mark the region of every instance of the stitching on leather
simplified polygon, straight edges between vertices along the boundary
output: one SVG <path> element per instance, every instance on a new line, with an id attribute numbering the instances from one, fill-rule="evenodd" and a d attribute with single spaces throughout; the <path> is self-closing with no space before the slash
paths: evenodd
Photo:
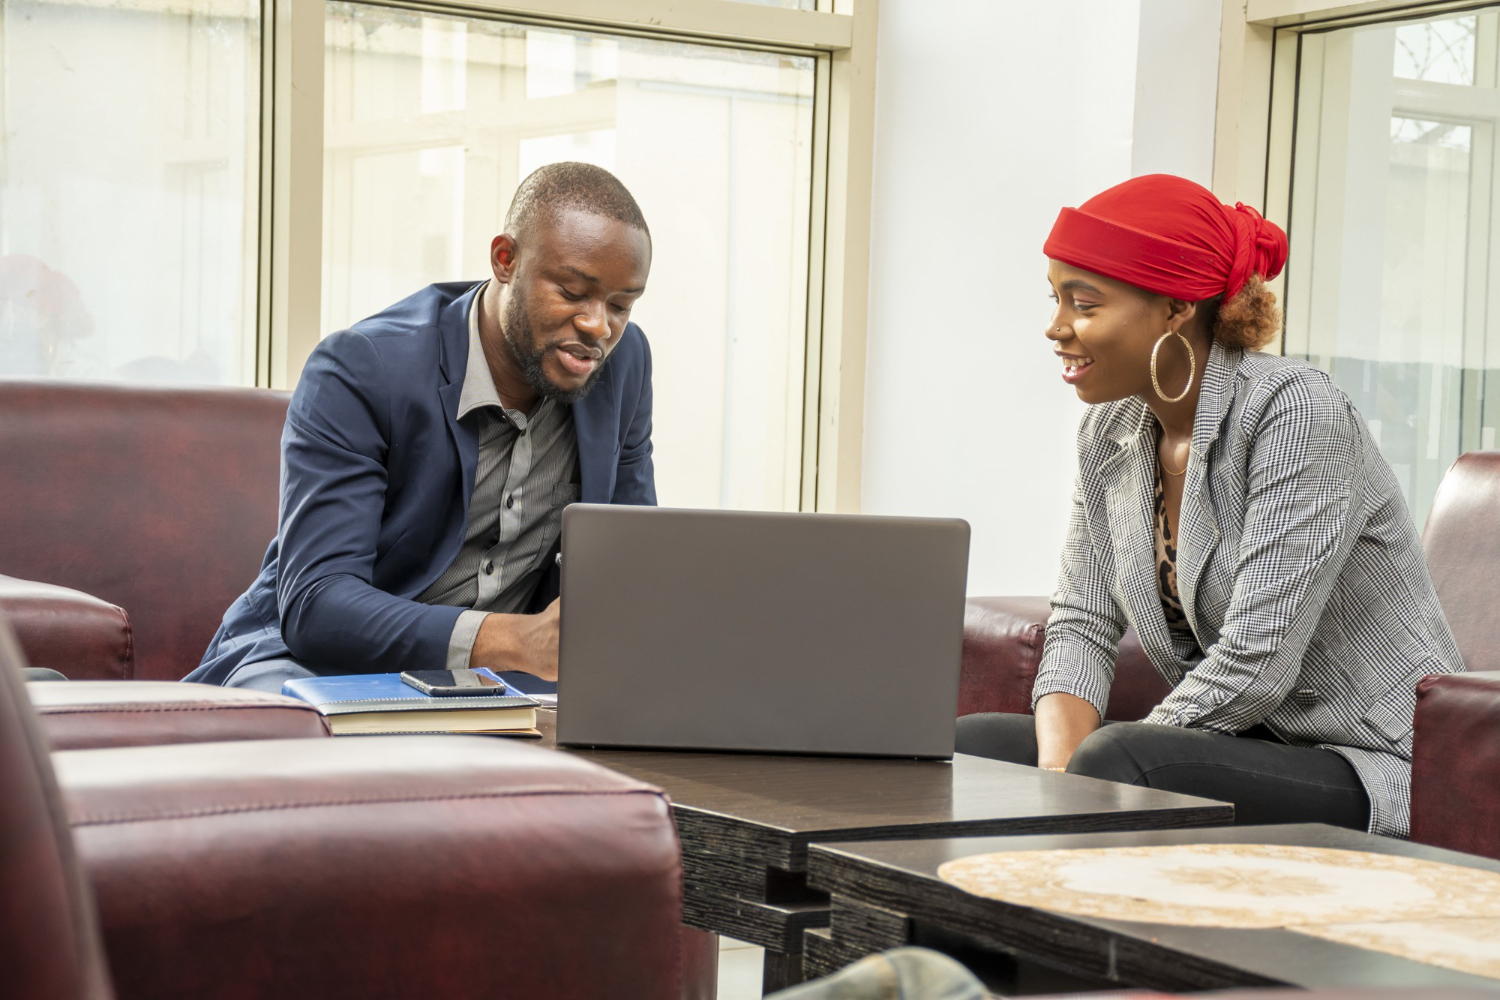
<path id="1" fill-rule="evenodd" d="M 36 708 L 39 714 L 49 716 L 68 714 L 134 713 L 199 712 L 252 709 L 265 709 L 288 710 L 306 714 L 317 714 L 311 705 L 291 705 L 249 701 L 236 702 L 225 701 L 202 704 L 146 703 L 58 706 L 43 706 Z"/>
<path id="2" fill-rule="evenodd" d="M 680 916 L 684 911 L 686 875 L 683 863 L 684 852 L 682 847 L 681 836 L 667 796 L 662 796 L 668 815 L 673 821 L 673 834 L 678 846 L 677 856 L 673 865 L 675 876 L 670 882 Z M 680 929 L 677 935 L 676 996 L 684 996 L 684 984 L 686 972 L 683 949 L 683 935 Z M 715 948 L 714 955 L 716 968 L 719 949 Z M 682 928 L 691 926 L 683 922 Z"/>
<path id="3" fill-rule="evenodd" d="M 622 790 L 541 788 L 469 794 L 419 795 L 377 798 L 355 798 L 302 802 L 276 802 L 227 806 L 163 813 L 86 816 L 71 820 L 71 827 L 120 824 L 201 818 L 222 815 L 302 809 L 429 802 L 460 801 L 525 797 L 649 795 L 666 800 L 665 793 L 649 789 L 626 789 Z"/>
<path id="4" fill-rule="evenodd" d="M 121 617 L 125 632 L 124 652 L 121 656 L 121 679 L 129 679 L 133 677 L 133 626 L 126 611 L 116 605 L 116 609 Z"/>
<path id="5" fill-rule="evenodd" d="M 684 996 L 683 986 L 686 972 L 683 945 L 683 931 L 679 930 L 677 936 L 675 971 L 676 996 Z M 681 915 L 683 908 L 683 887 L 685 879 L 681 862 L 682 852 L 679 838 L 678 861 L 676 865 L 676 876 L 670 883 L 676 888 L 678 911 Z M 684 930 L 690 926 L 683 922 L 681 926 Z M 717 958 L 717 949 L 714 956 Z"/>
<path id="6" fill-rule="evenodd" d="M 1044 645 L 1045 628 L 1044 624 L 1034 623 L 1028 627 L 1027 633 L 1028 635 L 1027 641 L 1028 645 L 1035 651 L 1040 651 Z"/>

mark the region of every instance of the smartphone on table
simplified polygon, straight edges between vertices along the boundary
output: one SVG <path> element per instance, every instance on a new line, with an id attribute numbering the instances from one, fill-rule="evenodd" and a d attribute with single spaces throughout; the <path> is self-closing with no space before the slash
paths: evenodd
<path id="1" fill-rule="evenodd" d="M 505 695 L 509 690 L 503 680 L 486 672 L 478 672 L 472 669 L 465 668 L 457 670 L 407 671 L 400 674 L 403 682 L 424 694 L 434 697 L 472 697 L 492 695 Z"/>

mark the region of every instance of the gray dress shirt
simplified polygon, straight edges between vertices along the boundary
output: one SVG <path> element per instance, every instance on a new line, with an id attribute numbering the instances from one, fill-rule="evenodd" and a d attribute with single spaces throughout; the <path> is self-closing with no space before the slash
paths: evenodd
<path id="1" fill-rule="evenodd" d="M 450 637 L 447 669 L 467 668 L 477 633 L 487 613 L 515 613 L 526 609 L 545 570 L 544 560 L 560 533 L 562 508 L 579 498 L 578 448 L 570 407 L 543 398 L 530 414 L 503 407 L 480 344 L 478 320 L 482 289 L 474 298 L 469 317 L 469 351 L 457 418 L 476 422 L 479 444 L 475 479 L 462 546 L 453 563 L 417 600 L 423 603 L 470 608 L 459 616 Z"/>

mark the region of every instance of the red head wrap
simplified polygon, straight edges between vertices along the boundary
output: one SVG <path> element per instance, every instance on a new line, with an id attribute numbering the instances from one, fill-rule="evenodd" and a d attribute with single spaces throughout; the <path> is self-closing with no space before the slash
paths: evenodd
<path id="1" fill-rule="evenodd" d="M 1047 257 L 1166 296 L 1196 303 L 1219 295 L 1232 298 L 1254 273 L 1271 280 L 1280 273 L 1289 251 L 1285 232 L 1247 205 L 1226 206 L 1204 187 L 1174 175 L 1157 174 L 1137 177 L 1104 191 L 1076 209 L 1063 208 L 1043 248 Z"/>

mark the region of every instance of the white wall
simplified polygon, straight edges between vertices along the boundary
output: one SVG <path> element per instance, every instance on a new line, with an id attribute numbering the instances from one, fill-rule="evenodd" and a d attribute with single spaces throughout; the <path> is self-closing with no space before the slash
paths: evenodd
<path id="1" fill-rule="evenodd" d="M 1221 5 L 1213 0 L 1141 0 L 1140 9 L 1131 174 L 1173 173 L 1210 186 L 1213 156 L 1212 139 L 1216 107 Z"/>
<path id="2" fill-rule="evenodd" d="M 1043 332 L 1050 313 L 1042 246 L 1056 213 L 1131 175 L 1136 164 L 1208 180 L 1217 72 L 1217 4 L 1209 0 L 1053 0 L 1044 4 L 974 0 L 881 0 L 873 218 L 874 229 L 862 505 L 868 513 L 961 516 L 973 526 L 968 590 L 973 594 L 1049 594 L 1055 579 L 1075 466 L 1074 431 L 1083 408 L 1061 377 Z M 1181 47 L 1208 47 L 1212 67 L 1196 51 L 1171 60 L 1158 42 L 1165 32 Z M 1213 20 L 1174 17 L 1193 7 L 1214 7 Z M 1182 118 L 1179 129 L 1156 129 L 1160 117 Z M 1207 102 L 1184 91 L 1207 88 Z"/>

